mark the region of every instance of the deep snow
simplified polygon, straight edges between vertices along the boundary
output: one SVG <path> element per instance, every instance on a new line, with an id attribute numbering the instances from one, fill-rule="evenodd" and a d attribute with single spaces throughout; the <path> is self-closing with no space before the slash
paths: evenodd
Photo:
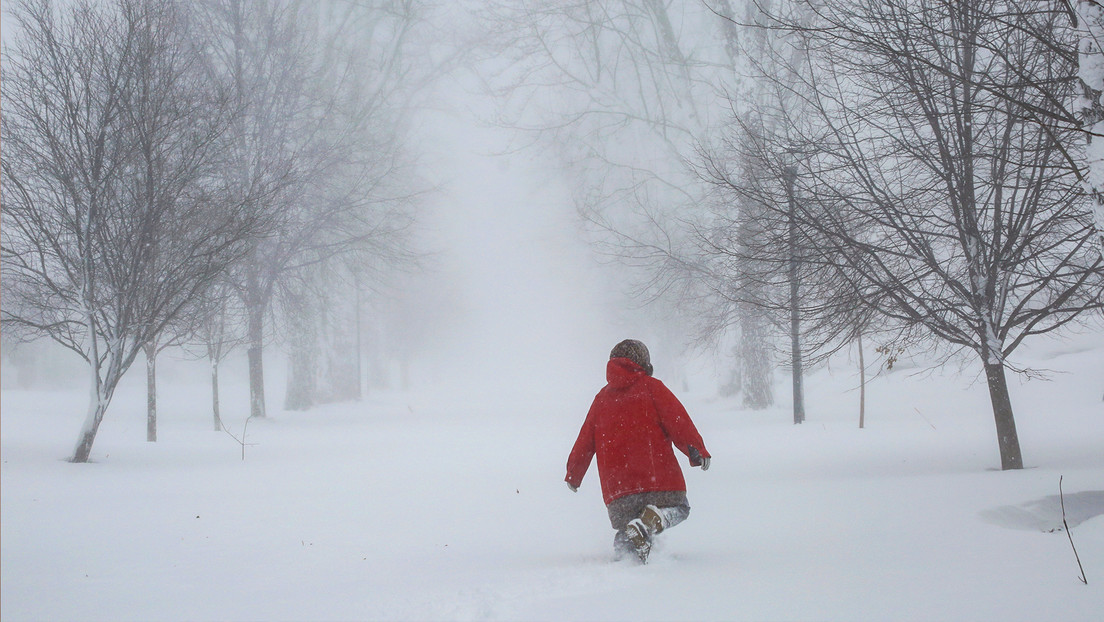
<path id="1" fill-rule="evenodd" d="M 278 412 L 249 426 L 245 461 L 233 439 L 212 431 L 203 373 L 184 363 L 162 365 L 159 442 L 144 442 L 144 386 L 136 373 L 125 381 L 96 441 L 91 465 L 64 462 L 79 427 L 86 391 L 4 390 L 0 395 L 2 617 L 6 620 L 1101 620 L 1104 601 L 1104 340 L 1094 334 L 1036 350 L 1034 358 L 1056 372 L 1051 381 L 1012 382 L 1026 470 L 1001 473 L 986 389 L 965 376 L 900 369 L 871 382 L 865 431 L 857 428 L 853 370 L 842 361 L 809 377 L 807 423 L 794 427 L 785 404 L 763 412 L 745 412 L 701 384 L 699 392 L 679 390 L 714 456 L 711 471 L 687 470 L 692 516 L 665 535 L 649 566 L 610 562 L 612 540 L 593 469 L 576 495 L 562 483 L 565 458 L 602 374 L 601 351 L 590 366 L 595 381 L 559 383 L 556 371 L 516 378 L 517 392 L 481 392 L 477 383 L 431 393 L 375 393 L 360 403 L 333 405 L 304 413 Z M 1089 583 L 1083 586 L 1069 542 L 1054 504 L 1062 475 L 1072 533 Z M 225 379 L 224 406 L 236 433 L 245 412 L 244 386 Z"/>

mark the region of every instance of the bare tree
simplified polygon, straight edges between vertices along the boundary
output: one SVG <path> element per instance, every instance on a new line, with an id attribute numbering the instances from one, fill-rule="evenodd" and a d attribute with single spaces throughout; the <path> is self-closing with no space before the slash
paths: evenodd
<path id="1" fill-rule="evenodd" d="M 218 365 L 239 341 L 234 335 L 233 300 L 228 300 L 225 273 L 217 276 L 201 291 L 197 293 L 163 329 L 142 347 L 146 368 L 147 442 L 156 442 L 158 425 L 158 402 L 157 361 L 161 354 L 167 350 L 178 348 L 190 354 L 194 346 L 198 344 L 203 348 L 200 356 L 209 360 L 212 374 L 213 410 L 215 430 L 221 431 L 218 396 Z M 247 248 L 249 241 L 243 241 L 242 246 Z M 233 264 L 227 264 L 227 271 Z"/>
<path id="2" fill-rule="evenodd" d="M 213 430 L 217 432 L 223 430 L 220 402 L 219 383 L 219 372 L 222 361 L 236 348 L 243 344 L 243 312 L 240 299 L 224 276 L 212 284 L 194 304 L 193 311 L 194 328 L 190 332 L 190 337 L 184 347 L 197 346 L 202 353 L 198 355 L 207 359 L 210 371 L 212 402 Z"/>
<path id="3" fill-rule="evenodd" d="M 769 273 L 777 248 L 765 240 L 771 230 L 766 218 L 772 213 L 760 205 L 752 192 L 739 194 L 728 192 L 725 184 L 719 184 L 713 200 L 713 212 L 707 222 L 699 224 L 702 263 L 711 274 L 707 281 L 713 285 L 714 293 L 703 306 L 707 314 L 703 326 L 708 330 L 722 332 L 735 325 L 738 329 L 737 343 L 734 349 L 736 363 L 727 392 L 742 391 L 744 407 L 762 409 L 773 404 L 773 343 L 779 326 L 772 316 L 778 311 L 764 301 L 772 299 L 767 290 L 776 285 L 763 276 Z M 765 172 L 758 159 L 749 153 L 741 157 L 721 160 L 733 167 L 724 174 L 728 183 L 748 188 L 760 180 Z M 699 158 L 705 162 L 718 162 L 711 148 L 702 147 Z M 738 143 L 753 139 L 757 132 L 750 128 L 734 138 Z M 708 183 L 713 181 L 714 171 L 705 165 L 701 175 Z M 766 257 L 756 257 L 763 250 L 770 251 Z"/>
<path id="4" fill-rule="evenodd" d="M 715 296 L 714 309 L 721 316 L 708 324 L 721 328 L 733 322 L 725 314 L 747 317 L 749 307 L 765 319 L 773 333 L 788 334 L 788 348 L 779 352 L 781 360 L 789 360 L 792 378 L 794 423 L 804 422 L 802 367 L 825 364 L 833 355 L 857 342 L 860 361 L 860 422 L 865 408 L 865 366 L 862 337 L 866 335 L 901 343 L 912 343 L 899 325 L 874 313 L 875 288 L 860 289 L 861 281 L 852 273 L 846 261 L 833 255 L 837 247 L 804 221 L 822 207 L 815 197 L 798 195 L 795 162 L 800 153 L 794 144 L 766 133 L 762 123 L 755 122 L 761 111 L 752 108 L 731 130 L 733 135 L 700 151 L 702 177 L 717 187 L 715 215 L 700 227 L 699 244 L 713 283 L 730 285 Z"/>
<path id="5" fill-rule="evenodd" d="M 317 231 L 313 243 L 303 248 L 296 262 L 289 265 L 280 285 L 284 325 L 295 329 L 283 331 L 290 349 L 286 407 L 303 410 L 317 403 L 359 398 L 362 377 L 360 342 L 362 290 L 384 281 L 389 273 L 417 263 L 410 234 L 420 189 L 410 158 L 405 152 L 408 118 L 417 96 L 437 70 L 429 58 L 407 58 L 410 47 L 424 42 L 421 3 L 408 1 L 390 8 L 331 4 L 318 23 L 328 43 L 323 49 L 323 65 L 336 68 L 347 77 L 339 82 L 331 112 L 334 121 L 320 131 L 335 151 L 331 164 L 312 182 L 307 205 L 317 202 L 314 213 L 332 212 L 330 227 Z M 370 30 L 374 35 L 367 39 L 350 35 Z M 433 46 L 421 48 L 429 55 Z"/>
<path id="6" fill-rule="evenodd" d="M 1078 74 L 1081 90 L 1074 93 L 1075 98 L 1071 106 L 1077 111 L 1086 142 L 1084 184 L 1093 201 L 1096 226 L 1100 239 L 1101 252 L 1104 253 L 1104 102 L 1101 97 L 1104 92 L 1104 5 L 1098 0 L 1076 0 L 1076 11 L 1070 4 L 1071 0 L 1065 0 L 1076 32 Z"/>
<path id="7" fill-rule="evenodd" d="M 1022 468 L 1022 459 L 1006 379 L 1009 357 L 1026 338 L 1064 328 L 1102 305 L 1102 260 L 1096 245 L 1091 211 L 1068 158 L 1068 147 L 1077 141 L 1076 127 L 1060 122 L 1059 102 L 1069 101 L 1075 67 L 1058 50 L 1070 43 L 1061 39 L 1060 10 L 1000 1 L 944 0 L 919 4 L 903 0 L 864 4 L 831 1 L 807 3 L 817 20 L 812 29 L 779 16 L 774 26 L 807 37 L 815 68 L 803 85 L 807 109 L 822 130 L 804 139 L 817 148 L 799 163 L 798 188 L 815 202 L 800 203 L 796 213 L 801 225 L 815 231 L 860 290 L 877 292 L 864 300 L 891 319 L 919 327 L 953 351 L 972 351 L 980 359 L 990 391 L 1003 469 Z M 1058 41 L 1039 38 L 1038 32 L 1057 33 Z"/>
<path id="8" fill-rule="evenodd" d="M 418 76 L 412 68 L 419 60 L 407 52 L 418 41 L 410 32 L 418 24 L 420 4 L 409 0 L 384 6 L 338 3 L 308 3 L 291 0 L 258 4 L 232 0 L 207 0 L 201 5 L 216 42 L 210 71 L 235 83 L 235 96 L 246 113 L 235 129 L 235 160 L 225 171 L 227 184 L 243 193 L 254 187 L 266 188 L 265 199 L 250 206 L 271 225 L 270 235 L 254 240 L 249 259 L 234 269 L 233 278 L 245 309 L 252 416 L 265 416 L 263 354 L 274 297 L 283 280 L 302 270 L 363 245 L 386 247 L 402 240 L 396 233 L 411 220 L 399 207 L 406 205 L 411 191 L 400 184 L 405 163 L 400 137 L 404 120 L 397 115 Z"/>
<path id="9" fill-rule="evenodd" d="M 756 336 L 770 323 L 773 333 L 788 334 L 789 347 L 781 359 L 788 362 L 791 378 L 793 419 L 795 424 L 805 421 L 804 376 L 807 354 L 816 350 L 803 342 L 811 331 L 802 325 L 808 315 L 809 283 L 817 283 L 816 266 L 803 259 L 815 243 L 806 232 L 800 231 L 791 213 L 801 199 L 795 187 L 796 168 L 791 163 L 774 167 L 775 153 L 763 153 L 764 140 L 776 145 L 791 140 L 784 119 L 800 117 L 802 102 L 793 91 L 807 65 L 800 38 L 765 26 L 771 4 L 749 3 L 741 20 L 747 24 L 743 37 L 738 37 L 737 22 L 732 7 L 720 2 L 715 12 L 729 35 L 728 47 L 744 59 L 736 91 L 728 95 L 732 119 L 726 130 L 703 138 L 696 159 L 703 164 L 700 176 L 707 184 L 722 180 L 709 217 L 694 219 L 694 227 L 699 231 L 697 249 L 716 295 L 710 304 L 722 311 L 707 325 L 720 332 L 739 322 L 741 335 Z M 764 201 L 785 205 L 785 218 L 774 217 L 779 213 L 763 206 Z M 750 190 L 743 193 L 726 192 L 726 186 L 736 184 Z M 766 357 L 752 350 L 744 357 L 752 363 Z M 797 157 L 793 145 L 785 151 L 790 159 Z"/>
<path id="10" fill-rule="evenodd" d="M 283 266 L 265 250 L 273 246 L 283 248 L 287 243 L 285 231 L 299 180 L 300 152 L 310 135 L 309 128 L 296 123 L 308 123 L 307 96 L 309 70 L 303 33 L 298 29 L 299 5 L 284 2 L 254 4 L 236 0 L 207 0 L 197 5 L 198 24 L 205 30 L 203 38 L 209 42 L 207 71 L 214 81 L 232 84 L 232 98 L 241 113 L 228 133 L 229 155 L 222 182 L 240 197 L 253 196 L 246 208 L 270 224 L 270 235 L 252 240 L 246 260 L 234 266 L 231 278 L 246 313 L 251 407 L 251 416 L 264 416 L 263 360 L 264 322 L 275 281 L 264 277 L 269 264 L 278 272 Z"/>
<path id="11" fill-rule="evenodd" d="M 174 3 L 119 0 L 110 4 L 76 3 L 61 8 L 46 0 L 18 2 L 8 14 L 19 23 L 19 34 L 4 58 L 3 105 L 3 270 L 7 289 L 2 319 L 47 336 L 78 353 L 88 362 L 92 378 L 90 405 L 71 460 L 87 462 L 97 431 L 119 381 L 146 344 L 152 343 L 225 268 L 243 255 L 242 241 L 252 237 L 256 221 L 226 201 L 215 176 L 217 145 L 227 119 L 216 89 L 193 70 L 195 59 L 182 29 L 184 15 Z"/>
<path id="12" fill-rule="evenodd" d="M 356 286 L 356 280 L 341 260 L 333 259 L 296 272 L 296 278 L 286 280 L 280 294 L 280 314 L 290 328 L 285 330 L 288 353 L 288 377 L 284 406 L 288 410 L 306 410 L 317 404 L 360 398 L 361 373 L 358 364 L 361 356 L 356 345 L 356 331 L 359 326 L 356 315 L 357 296 L 348 295 Z"/>

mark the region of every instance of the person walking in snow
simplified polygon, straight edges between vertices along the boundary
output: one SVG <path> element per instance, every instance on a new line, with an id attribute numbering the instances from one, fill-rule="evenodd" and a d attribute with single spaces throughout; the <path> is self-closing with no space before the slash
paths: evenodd
<path id="1" fill-rule="evenodd" d="M 661 381 L 653 377 L 649 352 L 642 342 L 629 339 L 618 343 L 611 352 L 606 371 L 607 384 L 596 395 L 568 458 L 566 481 L 571 491 L 577 491 L 593 458 L 597 456 L 600 483 L 612 526 L 616 531 L 614 549 L 617 560 L 633 552 L 642 563 L 647 562 L 654 536 L 686 519 L 690 512 L 684 478 L 672 447 L 676 447 L 689 458 L 689 464 L 708 470 L 711 458 L 701 437 L 682 404 Z"/>

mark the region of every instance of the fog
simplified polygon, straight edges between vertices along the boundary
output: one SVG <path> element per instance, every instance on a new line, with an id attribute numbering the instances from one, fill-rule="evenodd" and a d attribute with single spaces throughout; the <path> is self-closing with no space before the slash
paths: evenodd
<path id="1" fill-rule="evenodd" d="M 867 345 L 871 375 L 911 355 L 918 366 L 971 365 L 991 382 L 1004 468 L 1020 468 L 1006 374 L 1031 370 L 1015 360 L 1021 343 L 1063 327 L 1098 330 L 1104 290 L 1094 203 L 1079 182 L 1096 163 L 1078 160 L 1086 139 L 1069 120 L 1080 115 L 1074 80 L 1038 79 L 1026 95 L 1001 90 L 1039 57 L 1073 77 L 1078 32 L 1052 28 L 1059 42 L 981 20 L 985 50 L 960 56 L 959 5 L 886 21 L 874 5 L 829 2 L 830 28 L 809 28 L 823 14 L 799 3 L 774 10 L 759 3 L 620 3 L 509 3 L 173 2 L 121 0 L 74 11 L 68 2 L 5 4 L 4 185 L 26 190 L 4 195 L 4 328 L 6 342 L 58 343 L 88 362 L 92 394 L 77 461 L 83 461 L 123 376 L 138 392 L 133 366 L 177 359 L 205 373 L 203 358 L 232 382 L 249 383 L 249 417 L 361 399 L 366 391 L 411 390 L 486 405 L 583 400 L 602 384 L 604 360 L 615 342 L 636 337 L 651 346 L 656 374 L 681 389 L 738 396 L 742 407 L 762 411 L 792 394 L 794 423 L 803 422 L 803 377 Z M 987 47 L 1020 53 L 996 66 L 932 70 L 946 57 L 983 58 Z M 875 22 L 900 35 L 891 49 L 867 25 Z M 916 57 L 909 42 L 919 31 L 933 60 Z M 28 354 L 8 348 L 7 367 L 31 365 Z M 71 368 L 39 362 L 65 380 Z M 989 86 L 963 94 L 978 74 Z M 110 135 L 107 163 L 97 155 Z M 884 69 L 907 60 L 909 72 Z"/>
<path id="2" fill-rule="evenodd" d="M 617 289 L 616 268 L 602 263 L 586 241 L 572 197 L 554 160 L 531 152 L 509 152 L 512 137 L 508 130 L 484 127 L 479 121 L 493 114 L 493 103 L 459 89 L 441 95 L 442 101 L 461 102 L 451 110 L 424 114 L 421 134 L 434 192 L 428 197 L 424 220 L 427 274 L 418 277 L 429 298 L 423 302 L 435 308 L 433 325 L 424 327 L 431 339 L 415 364 L 414 382 L 432 385 L 442 381 L 465 398 L 523 403 L 525 398 L 546 400 L 587 381 L 596 388 L 604 382 L 604 361 L 613 344 L 646 328 L 625 320 L 624 294 Z"/>
<path id="3" fill-rule="evenodd" d="M 350 2 L 343 0 L 3 0 L 0 335 L 2 342 L 2 595 L 4 620 L 818 620 L 1099 619 L 1104 601 L 1104 418 L 1100 417 L 1104 356 L 1104 141 L 1086 139 L 1104 134 L 1104 14 L 1095 3 L 1015 3 L 819 0 L 815 2 L 502 0 Z M 626 337 L 647 343 L 658 384 L 609 352 Z M 630 389 L 614 383 L 585 418 L 608 367 L 623 367 Z M 622 499 L 660 504 L 610 528 Z"/>

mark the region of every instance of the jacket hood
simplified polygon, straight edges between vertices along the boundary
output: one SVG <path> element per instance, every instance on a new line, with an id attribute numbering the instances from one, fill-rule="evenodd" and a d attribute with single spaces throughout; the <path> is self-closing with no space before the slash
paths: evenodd
<path id="1" fill-rule="evenodd" d="M 608 385 L 612 388 L 621 389 L 630 386 L 642 377 L 646 377 L 647 375 L 642 367 L 628 358 L 611 358 L 607 364 L 606 377 Z"/>

